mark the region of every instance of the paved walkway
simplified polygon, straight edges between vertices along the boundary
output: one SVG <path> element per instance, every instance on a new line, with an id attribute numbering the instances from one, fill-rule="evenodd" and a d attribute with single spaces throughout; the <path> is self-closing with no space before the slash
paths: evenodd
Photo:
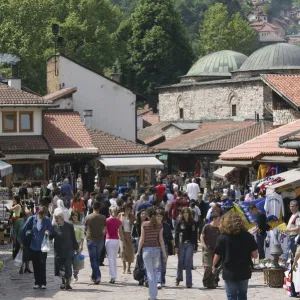
<path id="1" fill-rule="evenodd" d="M 102 274 L 102 283 L 98 286 L 91 284 L 89 279 L 91 272 L 88 258 L 87 258 L 84 270 L 80 271 L 78 282 L 72 285 L 73 291 L 59 291 L 60 280 L 54 275 L 53 253 L 50 253 L 47 262 L 47 290 L 33 290 L 33 275 L 30 274 L 18 275 L 18 268 L 13 265 L 13 260 L 8 260 L 4 268 L 0 274 L 0 300 L 25 300 L 42 299 L 46 300 L 50 299 L 63 300 L 96 300 L 105 297 L 105 300 L 115 299 L 119 300 L 138 299 L 148 299 L 148 289 L 144 287 L 139 287 L 133 279 L 132 275 L 121 275 L 121 260 L 118 261 L 119 265 L 118 271 L 120 275 L 115 285 L 109 284 L 107 258 L 105 261 L 106 266 L 101 268 Z M 182 285 L 178 287 L 174 287 L 177 265 L 175 256 L 170 257 L 168 262 L 167 277 L 167 286 L 159 291 L 158 298 L 160 300 L 176 299 L 205 300 L 226 300 L 223 280 L 220 283 L 220 287 L 215 290 L 208 290 L 203 288 L 202 281 L 203 269 L 201 266 L 201 253 L 197 253 L 194 259 L 196 269 L 193 273 L 193 281 L 194 285 L 192 289 L 187 289 Z M 262 273 L 254 273 L 249 285 L 248 299 L 263 300 L 276 300 L 289 299 L 284 289 L 273 289 L 269 288 L 264 285 Z M 87 255 L 86 248 L 83 254 Z"/>

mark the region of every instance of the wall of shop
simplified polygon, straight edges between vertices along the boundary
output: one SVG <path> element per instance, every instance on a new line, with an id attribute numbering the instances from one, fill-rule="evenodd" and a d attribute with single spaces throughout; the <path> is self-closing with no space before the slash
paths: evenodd
<path id="1" fill-rule="evenodd" d="M 273 113 L 273 125 L 276 126 L 284 125 L 296 120 L 300 118 L 300 112 L 293 109 L 284 109 L 280 110 L 274 110 Z"/>
<path id="2" fill-rule="evenodd" d="M 212 84 L 198 84 L 188 87 L 182 87 L 159 90 L 159 109 L 161 121 L 172 121 L 179 120 L 179 110 L 183 107 L 184 120 L 194 121 L 198 121 L 202 119 L 254 119 L 255 112 L 258 113 L 261 119 L 263 118 L 264 108 L 264 96 L 266 93 L 264 85 L 262 81 L 258 81 L 231 83 L 227 81 L 226 83 Z M 232 105 L 236 105 L 236 116 L 232 116 Z"/>

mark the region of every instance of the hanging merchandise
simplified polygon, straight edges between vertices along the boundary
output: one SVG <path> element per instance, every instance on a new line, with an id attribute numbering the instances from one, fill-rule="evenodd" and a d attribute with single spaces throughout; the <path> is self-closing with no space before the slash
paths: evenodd
<path id="1" fill-rule="evenodd" d="M 273 218 L 276 220 L 279 220 L 281 213 L 283 217 L 285 214 L 284 209 L 284 205 L 283 201 L 282 196 L 273 191 L 273 192 L 267 195 L 264 207 L 266 214 L 266 215 L 268 219 Z"/>
<path id="2" fill-rule="evenodd" d="M 265 178 L 267 176 L 267 172 L 268 166 L 267 164 L 260 164 L 258 171 L 257 178 L 259 180 Z"/>

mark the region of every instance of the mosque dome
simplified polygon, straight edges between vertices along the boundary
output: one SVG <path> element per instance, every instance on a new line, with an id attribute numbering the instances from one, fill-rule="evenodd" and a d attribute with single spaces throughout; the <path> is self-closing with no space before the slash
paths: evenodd
<path id="1" fill-rule="evenodd" d="M 283 43 L 277 43 L 262 48 L 251 54 L 244 63 L 243 63 L 238 72 L 262 71 L 263 70 L 267 71 L 270 70 L 285 70 L 300 69 L 300 47 L 291 44 Z"/>
<path id="2" fill-rule="evenodd" d="M 217 78 L 232 77 L 230 72 L 237 71 L 246 60 L 248 58 L 244 54 L 229 50 L 223 50 L 221 51 L 215 52 L 207 55 L 201 58 L 195 63 L 184 77 L 185 78 L 189 77 L 190 78 L 197 77 L 206 78 L 210 78 L 212 77 Z"/>

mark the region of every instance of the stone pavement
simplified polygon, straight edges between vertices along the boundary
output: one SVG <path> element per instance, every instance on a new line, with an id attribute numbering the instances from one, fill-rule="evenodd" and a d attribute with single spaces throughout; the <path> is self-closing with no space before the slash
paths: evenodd
<path id="1" fill-rule="evenodd" d="M 109 284 L 107 258 L 105 261 L 105 266 L 101 267 L 102 275 L 102 281 L 100 285 L 96 286 L 91 283 L 89 278 L 91 273 L 88 257 L 86 257 L 85 269 L 80 271 L 79 276 L 79 281 L 73 285 L 73 291 L 59 291 L 60 280 L 54 276 L 54 265 L 53 252 L 49 253 L 47 263 L 47 290 L 33 290 L 33 275 L 29 274 L 19 275 L 17 269 L 14 265 L 12 260 L 8 260 L 4 268 L 0 274 L 0 300 L 25 300 L 42 299 L 47 300 L 51 299 L 62 300 L 94 300 L 105 297 L 105 300 L 116 299 L 120 300 L 137 299 L 148 299 L 148 289 L 144 287 L 139 287 L 133 279 L 132 275 L 125 275 L 121 274 L 121 261 L 118 260 L 119 269 L 118 267 L 119 277 L 114 285 Z M 174 256 L 169 257 L 167 273 L 167 286 L 159 291 L 158 298 L 160 300 L 178 299 L 203 300 L 225 300 L 226 298 L 223 281 L 220 282 L 220 287 L 215 290 L 208 290 L 203 288 L 202 281 L 203 269 L 201 266 L 201 252 L 198 252 L 194 258 L 194 262 L 196 269 L 193 273 L 193 289 L 186 289 L 183 283 L 178 287 L 174 287 L 177 266 L 176 257 Z M 263 274 L 260 272 L 255 272 L 249 284 L 248 299 L 263 300 L 276 300 L 289 299 L 284 289 L 272 289 L 265 286 L 263 280 Z M 87 256 L 86 248 L 83 253 Z"/>

